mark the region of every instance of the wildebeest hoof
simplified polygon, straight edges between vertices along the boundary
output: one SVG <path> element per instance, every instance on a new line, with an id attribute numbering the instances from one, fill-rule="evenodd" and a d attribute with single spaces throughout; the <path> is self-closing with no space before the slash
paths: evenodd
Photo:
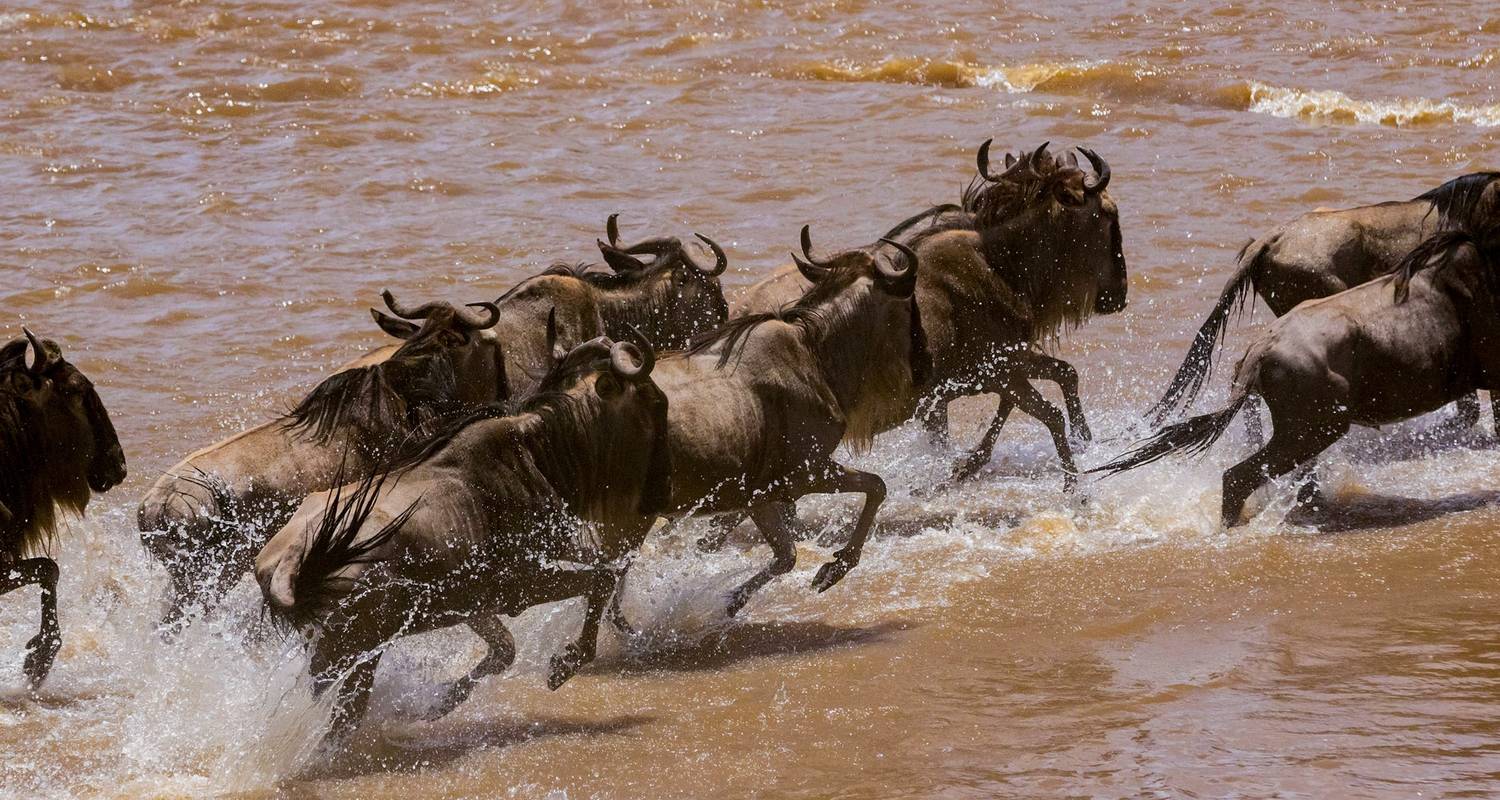
<path id="1" fill-rule="evenodd" d="M 727 617 L 734 618 L 743 608 L 747 604 L 750 594 L 742 590 L 737 590 L 730 593 L 726 599 L 726 603 L 725 612 Z"/>
<path id="2" fill-rule="evenodd" d="M 439 702 L 424 715 L 425 719 L 429 721 L 440 719 L 455 710 L 469 699 L 476 684 L 475 678 L 467 675 L 450 684 Z"/>
<path id="3" fill-rule="evenodd" d="M 822 593 L 840 581 L 854 567 L 854 563 L 842 556 L 838 556 L 822 566 L 815 577 L 812 586 L 818 593 Z"/>
<path id="4" fill-rule="evenodd" d="M 57 632 L 40 632 L 26 644 L 26 655 L 23 666 L 30 688 L 34 690 L 43 682 L 51 670 L 61 646 L 61 637 Z"/>
<path id="5" fill-rule="evenodd" d="M 555 691 L 575 675 L 584 662 L 584 658 L 580 648 L 575 644 L 569 644 L 563 653 L 553 656 L 550 662 L 550 671 L 548 679 L 548 689 Z"/>

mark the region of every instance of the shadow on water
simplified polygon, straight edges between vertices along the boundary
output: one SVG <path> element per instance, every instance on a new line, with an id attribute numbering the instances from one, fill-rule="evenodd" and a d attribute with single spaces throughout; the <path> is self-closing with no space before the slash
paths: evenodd
<path id="1" fill-rule="evenodd" d="M 817 622 L 767 622 L 736 625 L 692 642 L 668 643 L 629 657 L 602 670 L 630 675 L 658 672 L 696 672 L 722 669 L 754 658 L 817 653 L 836 648 L 876 644 L 891 640 L 895 633 L 912 629 L 916 623 L 901 621 L 889 621 L 866 627 L 846 627 Z"/>
<path id="2" fill-rule="evenodd" d="M 482 720 L 459 723 L 444 723 L 441 737 L 433 738 L 425 731 L 410 742 L 380 738 L 362 742 L 329 761 L 314 765 L 294 778 L 296 782 L 344 779 L 387 773 L 413 773 L 442 768 L 475 751 L 506 748 L 538 739 L 571 736 L 597 737 L 624 734 L 655 721 L 655 717 L 640 715 L 625 715 L 601 720 L 559 718 Z M 290 796 L 298 796 L 293 787 L 286 787 Z"/>
<path id="3" fill-rule="evenodd" d="M 1479 509 L 1500 503 L 1500 491 L 1475 491 L 1434 499 L 1424 499 L 1376 494 L 1329 501 L 1316 508 L 1302 508 L 1293 510 L 1285 520 L 1292 525 L 1312 527 L 1323 533 L 1339 533 L 1405 526 L 1428 521 L 1452 514 Z"/>

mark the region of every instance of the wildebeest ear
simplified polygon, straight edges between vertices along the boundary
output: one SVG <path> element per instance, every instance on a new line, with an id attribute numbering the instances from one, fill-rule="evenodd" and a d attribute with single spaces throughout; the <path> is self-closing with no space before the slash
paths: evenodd
<path id="1" fill-rule="evenodd" d="M 410 339 L 420 328 L 414 323 L 387 315 L 375 309 L 370 309 L 372 316 L 379 327 L 388 334 L 399 339 Z"/>
<path id="2" fill-rule="evenodd" d="M 27 340 L 23 338 L 18 338 L 6 344 L 0 350 L 0 368 L 16 358 L 24 358 L 24 354 L 28 346 Z"/>
<path id="3" fill-rule="evenodd" d="M 1006 169 L 1013 167 L 1017 161 L 1017 157 L 1011 153 L 1005 153 L 1005 165 Z"/>

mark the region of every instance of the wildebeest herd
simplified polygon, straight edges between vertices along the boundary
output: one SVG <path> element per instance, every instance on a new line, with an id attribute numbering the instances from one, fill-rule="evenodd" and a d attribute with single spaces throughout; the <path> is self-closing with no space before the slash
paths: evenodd
<path id="1" fill-rule="evenodd" d="M 712 516 L 720 533 L 747 516 L 771 549 L 771 561 L 723 600 L 731 616 L 759 589 L 796 565 L 797 499 L 815 493 L 858 493 L 864 501 L 846 542 L 815 574 L 813 589 L 827 591 L 855 567 L 887 493 L 881 476 L 839 463 L 839 447 L 867 448 L 875 436 L 915 418 L 939 441 L 947 436 L 947 402 L 966 395 L 995 393 L 1000 403 L 980 443 L 937 484 L 967 479 L 988 461 L 1009 413 L 1016 407 L 1047 426 L 1061 460 L 1065 491 L 1078 480 L 1070 440 L 1090 440 L 1073 367 L 1043 350 L 1060 331 L 1127 306 L 1127 272 L 1109 164 L 1086 147 L 1055 156 L 1045 145 L 1005 157 L 1005 168 L 992 170 L 988 140 L 959 203 L 935 206 L 901 221 L 871 245 L 817 256 L 806 226 L 792 260 L 727 304 L 719 279 L 729 265 L 723 249 L 703 235 L 711 265 L 673 236 L 622 243 L 615 215 L 598 244 L 605 267 L 559 265 L 526 279 L 491 302 L 405 304 L 388 291 L 374 322 L 401 343 L 371 352 L 323 380 L 287 414 L 188 455 L 153 484 L 138 510 L 142 543 L 171 579 L 160 630 L 170 638 L 253 571 L 271 618 L 311 640 L 310 670 L 317 693 L 338 686 L 333 730 L 341 735 L 359 723 L 383 648 L 399 637 L 463 623 L 484 639 L 489 652 L 469 674 L 446 688 L 439 714 L 465 702 L 478 679 L 506 670 L 516 651 L 503 619 L 538 604 L 582 596 L 587 602 L 582 633 L 551 661 L 547 685 L 556 690 L 594 656 L 601 621 L 630 632 L 618 599 L 632 557 L 661 518 Z M 1238 525 L 1247 496 L 1273 477 L 1304 470 L 1303 500 L 1316 497 L 1313 461 L 1353 424 L 1379 425 L 1420 415 L 1458 399 L 1463 422 L 1476 421 L 1478 389 L 1491 389 L 1500 373 L 1500 173 L 1476 173 L 1451 180 L 1411 201 L 1308 214 L 1245 246 L 1232 277 L 1163 397 L 1148 415 L 1161 430 L 1096 471 L 1128 470 L 1178 451 L 1205 451 L 1256 397 L 1270 409 L 1271 440 L 1223 476 L 1223 521 Z M 52 536 L 58 509 L 81 512 L 92 492 L 105 492 L 125 478 L 125 459 L 98 393 L 53 342 L 27 332 L 0 350 L 0 590 L 42 585 L 41 631 L 28 643 L 24 669 L 32 687 L 44 680 L 59 649 L 55 562 L 35 555 Z M 1225 409 L 1167 425 L 1205 385 L 1229 319 L 1255 291 L 1280 318 L 1246 348 Z M 1039 379 L 1059 384 L 1066 415 L 1034 388 Z"/>

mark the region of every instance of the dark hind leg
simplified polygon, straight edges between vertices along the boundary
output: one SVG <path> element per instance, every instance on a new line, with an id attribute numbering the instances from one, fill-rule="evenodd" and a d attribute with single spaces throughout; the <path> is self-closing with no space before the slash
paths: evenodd
<path id="1" fill-rule="evenodd" d="M 772 551 L 773 561 L 730 593 L 726 605 L 726 614 L 731 617 L 737 614 L 753 594 L 774 578 L 790 571 L 796 566 L 796 551 L 793 537 L 785 522 L 784 515 L 778 511 L 774 501 L 753 507 L 750 511 L 750 516 Z"/>
<path id="2" fill-rule="evenodd" d="M 1464 395 L 1456 401 L 1455 413 L 1451 419 L 1451 424 L 1462 431 L 1466 431 L 1478 425 L 1480 421 L 1481 410 L 1477 390 Z"/>
<path id="3" fill-rule="evenodd" d="M 49 558 L 33 558 L 12 562 L 0 559 L 0 596 L 19 588 L 35 584 L 40 586 L 41 619 L 38 633 L 27 643 L 24 667 L 29 687 L 33 690 L 39 687 L 50 671 L 61 646 L 60 626 L 58 621 L 56 592 L 59 570 L 55 562 Z"/>
<path id="4" fill-rule="evenodd" d="M 1270 480 L 1277 478 L 1312 460 L 1346 433 L 1348 429 L 1348 422 L 1328 421 L 1305 423 L 1289 420 L 1281 420 L 1273 418 L 1273 433 L 1269 443 L 1254 454 L 1225 472 L 1223 478 L 1222 520 L 1226 527 L 1235 527 L 1242 524 L 1241 517 L 1245 502 L 1253 492 Z"/>
<path id="5" fill-rule="evenodd" d="M 1489 394 L 1493 419 L 1493 429 L 1496 436 L 1500 438 L 1500 392 L 1490 390 Z"/>
<path id="6" fill-rule="evenodd" d="M 920 418 L 930 443 L 939 447 L 946 447 L 949 439 L 949 423 L 948 400 L 940 397 L 933 397 L 925 401 L 927 408 Z"/>
<path id="7" fill-rule="evenodd" d="M 1262 411 L 1264 404 L 1258 395 L 1252 394 L 1247 397 L 1242 413 L 1244 419 L 1247 438 L 1253 447 L 1262 448 L 1266 442 L 1263 426 Z"/>
<path id="8" fill-rule="evenodd" d="M 1077 441 L 1087 442 L 1092 440 L 1092 433 L 1087 423 L 1078 389 L 1079 381 L 1076 369 L 1067 362 L 1039 352 L 1031 352 L 1025 362 L 1025 373 L 1030 380 L 1042 379 L 1056 383 L 1062 392 L 1068 417 L 1068 425 L 1073 438 Z"/>
<path id="9" fill-rule="evenodd" d="M 485 677 L 502 673 L 510 667 L 514 660 L 516 652 L 513 638 L 499 615 L 484 615 L 468 620 L 468 626 L 485 641 L 487 652 L 485 657 L 468 673 L 450 685 L 440 703 L 428 717 L 435 719 L 446 715 L 468 700 L 478 681 Z"/>
<path id="10" fill-rule="evenodd" d="M 345 671 L 350 673 L 339 688 L 332 715 L 328 739 L 343 740 L 357 728 L 367 712 L 374 678 L 382 653 L 378 647 L 362 648 L 348 637 L 324 632 L 315 644 L 310 665 L 314 696 L 320 696 L 332 686 Z"/>

